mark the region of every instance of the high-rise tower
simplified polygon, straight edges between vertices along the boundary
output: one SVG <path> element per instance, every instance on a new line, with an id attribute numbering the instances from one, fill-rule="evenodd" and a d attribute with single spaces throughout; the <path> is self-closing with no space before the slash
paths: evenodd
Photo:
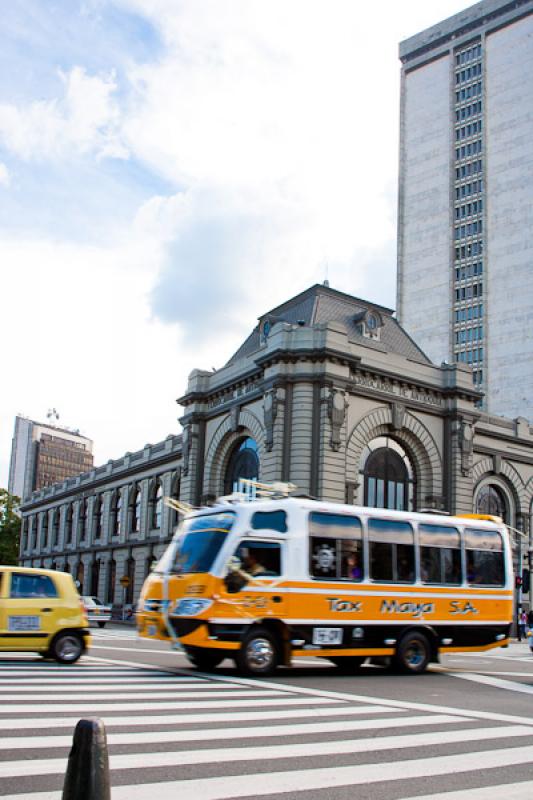
<path id="1" fill-rule="evenodd" d="M 27 499 L 32 492 L 92 469 L 93 465 L 93 442 L 78 432 L 47 424 L 39 423 L 18 415 L 15 419 L 15 426 L 12 447 L 8 487 L 9 492 L 23 499 Z"/>
<path id="2" fill-rule="evenodd" d="M 485 0 L 399 44 L 402 67 L 397 308 L 400 321 L 433 361 L 462 361 L 472 366 L 475 384 L 485 393 L 484 408 L 491 413 L 533 419 L 533 0 Z"/>

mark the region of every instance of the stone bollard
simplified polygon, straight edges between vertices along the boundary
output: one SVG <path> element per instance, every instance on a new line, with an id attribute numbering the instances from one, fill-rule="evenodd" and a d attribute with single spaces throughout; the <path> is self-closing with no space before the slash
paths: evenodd
<path id="1" fill-rule="evenodd" d="M 77 724 L 74 733 L 72 747 L 69 756 L 63 789 L 62 800 L 111 800 L 111 796 L 109 772 L 109 763 L 105 727 L 102 719 L 81 719 Z"/>

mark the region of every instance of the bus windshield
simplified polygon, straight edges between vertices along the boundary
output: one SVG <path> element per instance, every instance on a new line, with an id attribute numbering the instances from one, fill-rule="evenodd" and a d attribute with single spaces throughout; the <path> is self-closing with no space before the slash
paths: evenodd
<path id="1" fill-rule="evenodd" d="M 158 563 L 154 571 L 161 574 L 165 573 L 180 574 L 208 572 L 220 550 L 224 541 L 234 522 L 235 518 L 235 512 L 225 512 L 199 516 L 185 520 L 175 538 Z"/>

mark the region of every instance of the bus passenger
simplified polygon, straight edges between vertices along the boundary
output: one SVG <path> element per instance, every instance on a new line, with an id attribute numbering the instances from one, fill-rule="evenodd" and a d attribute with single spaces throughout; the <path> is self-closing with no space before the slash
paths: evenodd
<path id="1" fill-rule="evenodd" d="M 359 555 L 356 553 L 349 553 L 347 557 L 347 577 L 354 580 L 362 580 L 362 571 L 361 567 L 359 563 Z"/>

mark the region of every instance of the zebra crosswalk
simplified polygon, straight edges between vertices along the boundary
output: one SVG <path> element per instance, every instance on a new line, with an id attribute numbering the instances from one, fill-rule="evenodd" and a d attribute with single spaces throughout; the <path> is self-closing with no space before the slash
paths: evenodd
<path id="1" fill-rule="evenodd" d="M 524 800 L 533 794 L 533 719 L 487 712 L 482 713 L 336 691 L 317 689 L 274 681 L 248 680 L 225 674 L 211 676 L 184 670 L 167 671 L 154 667 L 127 666 L 86 657 L 71 667 L 26 660 L 0 660 L 0 796 L 8 800 L 59 800 L 75 725 L 80 717 L 99 716 L 107 727 L 113 800 L 145 800 L 157 794 L 158 800 L 221 800 L 268 797 L 314 799 L 318 797 L 358 800 L 372 796 L 406 800 L 422 795 L 427 800 L 482 800 L 504 792 L 507 800 Z M 445 791 L 449 775 L 454 775 L 454 785 Z"/>

